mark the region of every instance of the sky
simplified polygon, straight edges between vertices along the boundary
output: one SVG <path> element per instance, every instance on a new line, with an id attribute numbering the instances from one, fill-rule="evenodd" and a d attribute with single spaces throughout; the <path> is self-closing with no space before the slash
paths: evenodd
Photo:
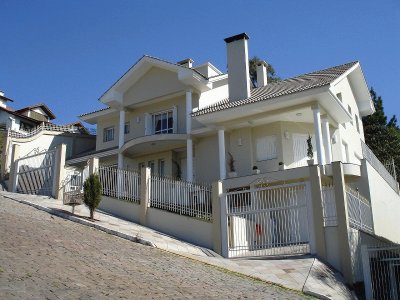
<path id="1" fill-rule="evenodd" d="M 385 112 L 389 117 L 394 114 L 400 119 L 400 50 L 400 0 L 340 0 L 332 1 L 310 0 L 263 1 L 239 0 L 222 1 L 136 0 L 0 0 L 0 90 L 4 91 L 6 96 L 16 101 L 9 106 L 16 109 L 40 102 L 47 104 L 57 117 L 54 123 L 63 124 L 77 121 L 79 115 L 105 107 L 97 100 L 120 76 L 145 54 L 175 62 L 191 57 L 197 65 L 209 61 L 225 73 L 227 68 L 225 38 L 245 31 L 249 36 L 249 56 L 257 56 L 273 65 L 279 77 L 286 78 L 353 61 L 359 60 L 368 85 L 383 97 Z"/>

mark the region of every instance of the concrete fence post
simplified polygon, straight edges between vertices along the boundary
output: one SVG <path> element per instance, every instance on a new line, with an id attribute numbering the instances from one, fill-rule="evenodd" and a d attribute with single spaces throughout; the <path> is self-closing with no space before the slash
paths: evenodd
<path id="1" fill-rule="evenodd" d="M 325 238 L 325 232 L 324 228 L 322 200 L 322 191 L 321 174 L 320 169 L 318 165 L 314 165 L 309 167 L 310 171 L 310 178 L 312 205 L 311 204 L 312 210 L 312 222 L 310 222 L 314 227 L 310 232 L 310 234 L 314 233 L 314 236 L 310 238 L 314 244 L 311 250 L 311 254 L 315 254 L 324 259 L 327 259 L 326 245 Z"/>
<path id="2" fill-rule="evenodd" d="M 337 223 L 338 241 L 339 255 L 340 259 L 341 271 L 346 281 L 351 284 L 353 280 L 351 253 L 349 242 L 349 225 L 347 204 L 347 200 L 345 186 L 345 182 L 342 163 L 339 161 L 337 162 L 333 162 L 332 165 L 333 179 L 336 203 Z"/>
<path id="3" fill-rule="evenodd" d="M 55 199 L 63 199 L 63 181 L 65 178 L 65 166 L 66 148 L 66 144 L 60 144 L 59 146 L 58 144 L 56 151 L 56 155 L 54 165 L 54 174 L 53 181 L 52 194 Z"/>
<path id="4" fill-rule="evenodd" d="M 20 145 L 16 144 L 14 144 L 12 148 L 11 162 L 10 173 L 10 188 L 9 190 L 13 192 L 16 192 L 18 179 L 18 160 L 20 156 Z"/>
<path id="5" fill-rule="evenodd" d="M 364 283 L 365 295 L 365 299 L 368 300 L 373 300 L 372 289 L 371 273 L 370 266 L 369 255 L 368 250 L 368 246 L 366 245 L 362 245 L 361 248 L 361 253 L 363 272 Z"/>
<path id="6" fill-rule="evenodd" d="M 222 232 L 223 228 L 221 226 L 221 216 L 222 218 L 221 209 L 221 203 L 220 196 L 222 193 L 222 182 L 220 181 L 216 181 L 218 182 L 213 182 L 212 187 L 212 208 L 213 230 L 213 250 L 218 253 L 222 255 Z"/>
<path id="7" fill-rule="evenodd" d="M 98 173 L 99 165 L 99 159 L 96 157 L 92 157 L 94 158 L 89 159 L 89 165 L 88 163 L 89 171 L 89 175 L 93 174 Z"/>
<path id="8" fill-rule="evenodd" d="M 151 169 L 149 167 L 145 167 L 141 169 L 141 176 L 140 197 L 140 212 L 139 221 L 141 225 L 146 225 L 147 221 L 147 215 L 148 207 L 150 207 L 150 202 L 151 182 L 150 177 L 151 173 Z"/>

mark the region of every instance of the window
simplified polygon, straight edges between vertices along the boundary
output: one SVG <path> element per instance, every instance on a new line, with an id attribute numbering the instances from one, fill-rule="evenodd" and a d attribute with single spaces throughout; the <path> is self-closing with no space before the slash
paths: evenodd
<path id="1" fill-rule="evenodd" d="M 277 158 L 277 138 L 274 134 L 273 136 L 267 136 L 259 138 L 256 141 L 256 151 L 257 161 L 259 161 L 273 159 Z"/>
<path id="2" fill-rule="evenodd" d="M 356 126 L 358 133 L 360 133 L 360 131 L 359 118 L 356 114 L 355 116 Z"/>
<path id="3" fill-rule="evenodd" d="M 159 159 L 158 162 L 158 175 L 160 176 L 164 176 L 165 170 L 165 160 L 163 159 Z"/>
<path id="4" fill-rule="evenodd" d="M 124 134 L 129 134 L 130 132 L 130 122 L 126 122 L 124 125 Z"/>
<path id="5" fill-rule="evenodd" d="M 173 133 L 173 112 L 174 111 L 171 110 L 167 111 L 155 114 L 152 115 L 152 124 L 153 132 L 154 134 L 158 134 Z"/>
<path id="6" fill-rule="evenodd" d="M 350 122 L 353 126 L 353 123 L 352 110 L 349 104 L 348 107 L 348 112 L 349 112 L 351 116 L 351 120 Z"/>
<path id="7" fill-rule="evenodd" d="M 114 127 L 107 127 L 109 128 L 105 128 L 103 132 L 103 142 L 113 141 L 114 139 Z"/>

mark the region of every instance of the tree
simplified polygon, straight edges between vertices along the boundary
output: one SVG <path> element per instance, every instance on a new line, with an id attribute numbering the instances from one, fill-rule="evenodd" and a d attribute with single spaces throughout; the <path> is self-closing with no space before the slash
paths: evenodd
<path id="1" fill-rule="evenodd" d="M 94 219 L 94 213 L 95 209 L 99 206 L 101 199 L 101 186 L 99 176 L 96 174 L 92 174 L 85 180 L 84 185 L 84 193 L 83 198 L 85 205 L 89 208 L 90 212 L 90 219 Z"/>
<path id="2" fill-rule="evenodd" d="M 257 66 L 258 64 L 263 62 L 261 59 L 256 56 L 255 56 L 249 60 L 249 69 L 250 79 L 252 83 L 253 87 L 257 87 Z M 268 64 L 267 70 L 267 74 L 268 82 L 275 82 L 281 80 L 276 74 L 274 67 L 270 64 Z"/>
<path id="3" fill-rule="evenodd" d="M 365 141 L 380 161 L 384 163 L 393 159 L 395 164 L 396 174 L 400 174 L 400 130 L 397 124 L 397 119 L 395 115 L 387 122 L 387 117 L 384 112 L 383 101 L 381 97 L 377 95 L 375 91 L 371 87 L 370 91 L 371 97 L 375 107 L 375 113 L 369 116 L 363 117 L 362 121 L 363 121 Z"/>

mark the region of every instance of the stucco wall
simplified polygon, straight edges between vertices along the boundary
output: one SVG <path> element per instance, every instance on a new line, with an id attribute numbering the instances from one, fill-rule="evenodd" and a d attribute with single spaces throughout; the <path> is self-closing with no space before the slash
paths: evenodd
<path id="1" fill-rule="evenodd" d="M 147 226 L 156 230 L 166 233 L 194 244 L 208 248 L 213 249 L 213 224 L 211 223 L 180 215 L 153 208 L 149 208 L 147 214 Z"/>
<path id="2" fill-rule="evenodd" d="M 135 203 L 130 202 L 113 198 L 103 196 L 99 206 L 99 209 L 114 215 L 133 222 L 138 223 L 140 214 L 140 205 Z"/>
<path id="3" fill-rule="evenodd" d="M 376 235 L 381 236 L 399 244 L 400 242 L 400 197 L 386 182 L 368 162 L 366 162 L 370 192 L 370 196 L 373 214 L 373 218 L 375 233 Z"/>
<path id="4" fill-rule="evenodd" d="M 217 134 L 199 139 L 195 141 L 195 146 L 196 168 L 195 166 L 196 179 L 201 182 L 208 182 L 210 183 L 219 179 L 219 167 L 218 144 L 218 139 Z"/>

